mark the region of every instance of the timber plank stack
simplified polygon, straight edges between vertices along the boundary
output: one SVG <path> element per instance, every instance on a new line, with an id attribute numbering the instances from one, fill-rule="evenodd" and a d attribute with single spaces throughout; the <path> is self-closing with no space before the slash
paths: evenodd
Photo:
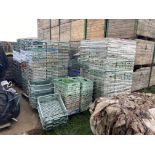
<path id="1" fill-rule="evenodd" d="M 87 20 L 87 39 L 90 40 L 97 40 L 102 39 L 104 38 L 105 28 L 105 20 L 101 19 L 91 19 Z"/>
<path id="2" fill-rule="evenodd" d="M 151 86 L 155 85 L 155 66 L 153 66 L 152 69 L 151 77 L 150 82 L 150 86 Z"/>
<path id="3" fill-rule="evenodd" d="M 135 61 L 135 65 L 146 65 L 151 63 L 153 57 L 154 47 L 154 42 L 145 40 L 136 39 L 137 45 L 136 50 Z"/>
<path id="4" fill-rule="evenodd" d="M 38 38 L 42 40 L 50 40 L 50 19 L 38 19 Z"/>
<path id="5" fill-rule="evenodd" d="M 70 41 L 71 33 L 71 23 L 69 22 L 64 23 L 64 21 L 61 25 L 60 23 L 60 41 L 63 42 L 69 42 Z"/>
<path id="6" fill-rule="evenodd" d="M 60 23 L 60 20 L 58 19 L 51 19 L 51 31 L 50 29 L 51 33 L 51 39 L 50 40 L 54 41 L 52 42 L 56 42 L 60 41 L 60 25 L 59 27 Z"/>
<path id="7" fill-rule="evenodd" d="M 104 38 L 105 34 L 105 20 L 103 19 L 87 19 L 89 20 L 81 19 L 38 19 L 38 38 L 41 40 L 50 40 L 54 42 L 57 41 L 65 42 L 74 41 L 79 41 L 87 39 L 90 40 L 99 40 Z M 47 33 L 49 34 L 44 34 Z"/>
<path id="8" fill-rule="evenodd" d="M 86 21 L 82 20 L 75 20 L 77 21 L 72 21 L 71 24 L 71 41 L 79 41 L 83 40 L 85 36 L 84 37 L 84 32 L 85 30 L 84 25 L 85 23 L 84 22 Z"/>
<path id="9" fill-rule="evenodd" d="M 125 38 L 131 39 L 132 38 L 136 38 L 137 36 L 141 36 L 151 38 L 155 38 L 155 20 L 153 19 L 138 19 L 140 20 L 132 19 L 110 19 L 109 21 L 108 19 L 108 24 L 107 35 L 108 37 Z"/>

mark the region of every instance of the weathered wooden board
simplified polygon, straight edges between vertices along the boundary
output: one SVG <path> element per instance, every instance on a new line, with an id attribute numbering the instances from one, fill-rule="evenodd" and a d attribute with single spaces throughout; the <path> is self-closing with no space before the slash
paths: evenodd
<path id="1" fill-rule="evenodd" d="M 66 42 L 70 41 L 71 33 L 71 23 L 67 23 L 60 25 L 60 41 L 62 42 Z"/>
<path id="2" fill-rule="evenodd" d="M 150 67 L 143 67 L 145 68 L 141 68 L 137 70 L 133 73 L 133 77 L 132 86 L 132 91 L 140 90 L 141 89 L 149 87 L 148 86 L 149 81 Z"/>
<path id="3" fill-rule="evenodd" d="M 71 22 L 71 19 L 60 19 L 60 24 L 63 24 Z"/>
<path id="4" fill-rule="evenodd" d="M 55 27 L 59 25 L 59 19 L 51 19 L 51 27 Z"/>
<path id="5" fill-rule="evenodd" d="M 92 40 L 96 40 L 105 38 L 104 37 L 105 30 L 104 32 L 105 26 L 105 20 L 103 19 L 88 19 L 87 22 L 87 39 Z"/>
<path id="6" fill-rule="evenodd" d="M 107 32 L 108 37 L 121 38 L 133 38 L 135 34 L 135 20 L 133 19 L 110 19 L 108 24 L 108 28 Z"/>
<path id="7" fill-rule="evenodd" d="M 155 65 L 152 69 L 151 77 L 150 82 L 150 86 L 151 86 L 155 85 Z"/>
<path id="8" fill-rule="evenodd" d="M 155 40 L 155 19 L 141 19 L 137 20 L 133 19 L 110 19 L 108 23 L 108 29 L 107 34 L 108 32 L 108 37 L 125 38 L 134 38 L 138 35 L 139 36 L 141 36 L 149 38 L 154 38 Z"/>
<path id="9" fill-rule="evenodd" d="M 59 26 L 58 26 L 51 28 L 51 40 L 55 42 L 59 41 L 60 37 L 59 39 Z"/>
<path id="10" fill-rule="evenodd" d="M 136 49 L 135 61 L 135 65 L 142 65 L 151 64 L 152 62 L 153 55 L 154 49 L 154 47 L 155 43 L 153 42 L 144 40 L 136 39 L 137 44 Z"/>
<path id="11" fill-rule="evenodd" d="M 50 19 L 38 19 L 37 23 L 38 21 L 38 29 L 46 29 L 50 28 Z"/>
<path id="12" fill-rule="evenodd" d="M 45 30 L 39 29 L 38 32 L 38 39 L 43 40 L 50 40 L 50 28 L 46 29 L 43 29 Z"/>
<path id="13" fill-rule="evenodd" d="M 38 29 L 38 39 L 43 40 L 43 30 L 42 29 Z"/>
<path id="14" fill-rule="evenodd" d="M 138 35 L 151 38 L 155 38 L 155 19 L 139 19 L 138 22 L 137 35 Z"/>
<path id="15" fill-rule="evenodd" d="M 85 32 L 84 24 L 84 20 L 81 19 L 81 20 L 72 21 L 71 24 L 71 41 L 80 41 L 84 39 L 84 30 Z"/>

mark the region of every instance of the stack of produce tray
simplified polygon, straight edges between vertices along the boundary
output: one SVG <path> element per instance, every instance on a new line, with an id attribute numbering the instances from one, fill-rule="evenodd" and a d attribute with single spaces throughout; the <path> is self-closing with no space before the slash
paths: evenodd
<path id="1" fill-rule="evenodd" d="M 68 114 L 63 102 L 60 95 L 58 94 L 50 94 L 52 95 L 47 95 L 38 97 L 38 111 L 39 115 L 42 125 L 43 129 L 46 130 L 51 130 L 52 128 L 62 124 L 67 123 L 68 118 Z"/>
<path id="2" fill-rule="evenodd" d="M 93 90 L 93 81 L 90 80 L 79 76 L 80 77 L 77 77 L 71 78 L 80 82 L 80 112 L 82 112 L 88 110 L 89 106 L 89 104 L 90 106 L 92 102 Z"/>
<path id="3" fill-rule="evenodd" d="M 38 105 L 37 104 L 37 98 L 40 96 L 49 95 L 47 94 L 52 94 L 54 91 L 53 86 L 50 80 L 48 80 L 44 81 L 30 82 L 29 82 L 28 86 L 29 92 L 29 102 L 31 106 L 33 109 L 37 109 Z"/>
<path id="4" fill-rule="evenodd" d="M 74 79 L 70 78 L 56 78 L 58 79 L 54 79 L 54 91 L 55 93 L 59 93 L 61 95 L 65 105 L 68 111 L 69 115 L 71 115 L 79 112 L 80 102 L 80 82 Z"/>
<path id="5" fill-rule="evenodd" d="M 52 79 L 55 78 L 60 77 L 64 77 L 68 76 L 68 71 L 69 55 L 69 43 L 59 42 L 54 42 L 56 43 L 51 43 L 48 45 L 47 52 L 47 78 L 51 77 Z"/>
<path id="6" fill-rule="evenodd" d="M 81 41 L 80 52 L 81 74 L 83 76 L 93 81 L 94 81 L 94 98 L 102 96 L 113 96 L 122 93 L 131 93 L 132 79 L 134 62 L 135 56 L 136 42 L 132 40 L 106 38 L 106 39 L 98 41 Z"/>

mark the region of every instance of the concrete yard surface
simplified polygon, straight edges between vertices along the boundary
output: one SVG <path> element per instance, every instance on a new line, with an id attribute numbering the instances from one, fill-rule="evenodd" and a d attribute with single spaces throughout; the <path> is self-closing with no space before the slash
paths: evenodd
<path id="1" fill-rule="evenodd" d="M 32 109 L 28 102 L 26 98 L 23 97 L 21 93 L 22 93 L 21 89 L 20 89 L 17 87 L 14 88 L 18 91 L 17 92 L 21 94 L 20 107 L 20 114 L 17 119 L 19 121 L 17 122 L 13 122 L 11 126 L 11 127 L 3 129 L 4 130 L 0 130 L 0 135 L 19 135 L 28 134 L 32 134 L 36 133 L 34 134 L 40 133 L 40 132 L 42 129 L 38 114 L 37 112 Z"/>

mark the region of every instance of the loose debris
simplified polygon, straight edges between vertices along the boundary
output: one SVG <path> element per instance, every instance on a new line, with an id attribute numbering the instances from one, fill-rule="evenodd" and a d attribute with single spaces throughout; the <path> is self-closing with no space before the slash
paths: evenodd
<path id="1" fill-rule="evenodd" d="M 150 94 L 138 93 L 136 92 L 129 95 L 119 95 L 115 97 L 110 98 L 102 97 L 99 98 L 91 105 L 90 110 L 91 113 L 90 124 L 93 134 L 99 135 L 103 134 L 104 135 L 154 135 L 155 133 L 155 96 L 154 94 Z"/>

